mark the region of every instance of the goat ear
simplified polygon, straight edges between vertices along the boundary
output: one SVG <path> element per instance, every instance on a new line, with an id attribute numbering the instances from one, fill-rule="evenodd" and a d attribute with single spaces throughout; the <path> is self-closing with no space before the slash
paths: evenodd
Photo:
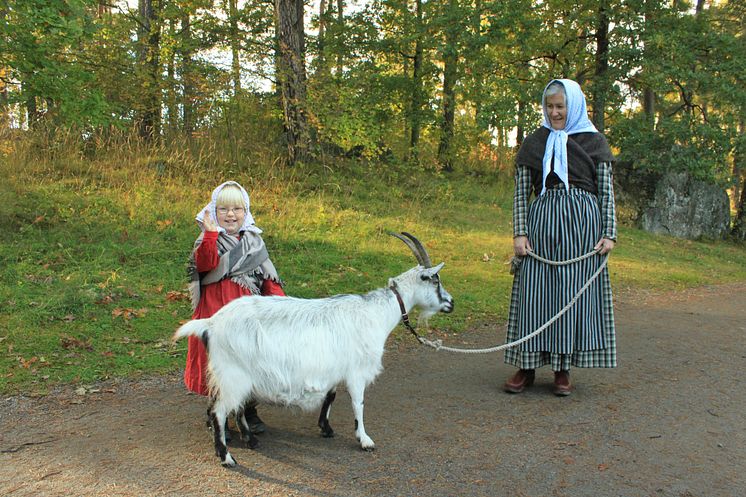
<path id="1" fill-rule="evenodd" d="M 444 267 L 444 263 L 442 262 L 436 266 L 429 268 L 424 269 L 422 272 L 422 278 L 425 279 L 430 279 L 434 276 Z"/>

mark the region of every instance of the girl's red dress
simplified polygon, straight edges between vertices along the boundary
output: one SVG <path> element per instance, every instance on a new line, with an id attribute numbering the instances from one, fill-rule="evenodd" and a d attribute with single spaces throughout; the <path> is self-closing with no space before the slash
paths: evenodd
<path id="1" fill-rule="evenodd" d="M 218 282 L 201 287 L 199 303 L 193 314 L 192 319 L 201 319 L 210 317 L 226 304 L 231 301 L 242 296 L 252 295 L 249 290 L 226 278 Z M 190 390 L 201 395 L 208 395 L 207 368 L 207 357 L 206 350 L 201 340 L 191 335 L 188 339 L 188 349 L 186 367 L 184 375 L 185 386 Z M 195 252 L 195 260 L 197 271 L 201 273 L 210 271 L 218 265 L 219 259 L 217 248 L 217 242 L 218 232 L 205 232 L 202 242 Z M 261 295 L 285 295 L 280 285 L 268 279 L 263 282 L 261 289 Z"/>

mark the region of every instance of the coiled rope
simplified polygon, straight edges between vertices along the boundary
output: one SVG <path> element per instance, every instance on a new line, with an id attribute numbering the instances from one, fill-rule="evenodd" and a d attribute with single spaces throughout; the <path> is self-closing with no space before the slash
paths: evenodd
<path id="1" fill-rule="evenodd" d="M 475 354 L 495 352 L 515 347 L 529 340 L 542 332 L 558 319 L 572 307 L 583 293 L 589 288 L 592 283 L 601 273 L 607 264 L 608 258 L 608 253 L 607 253 L 598 269 L 565 307 L 538 329 L 526 336 L 516 341 L 493 347 L 480 349 L 467 349 L 444 346 L 441 339 L 429 340 L 416 334 L 416 336 L 420 343 L 431 347 L 438 351 L 444 351 L 468 354 Z M 569 265 L 583 260 L 598 254 L 599 250 L 598 249 L 578 257 L 564 261 L 551 261 L 540 256 L 531 251 L 527 252 L 529 256 L 543 263 L 556 266 Z"/>

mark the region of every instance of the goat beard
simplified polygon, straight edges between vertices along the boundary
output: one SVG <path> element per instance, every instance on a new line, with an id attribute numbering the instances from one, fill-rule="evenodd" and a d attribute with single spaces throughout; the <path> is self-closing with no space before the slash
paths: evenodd
<path id="1" fill-rule="evenodd" d="M 429 327 L 429 321 L 430 317 L 431 317 L 437 313 L 436 311 L 426 311 L 422 310 L 418 315 L 417 321 L 418 325 L 419 326 L 427 328 Z"/>

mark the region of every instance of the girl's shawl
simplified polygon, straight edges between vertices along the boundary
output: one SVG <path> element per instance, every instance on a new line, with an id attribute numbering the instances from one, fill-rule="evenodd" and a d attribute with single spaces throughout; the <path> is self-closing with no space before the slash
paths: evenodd
<path id="1" fill-rule="evenodd" d="M 553 130 L 544 104 L 544 122 L 540 128 L 525 138 L 515 160 L 518 165 L 526 166 L 537 172 L 541 171 L 540 184 L 537 173 L 532 174 L 535 192 L 538 196 L 544 193 L 546 178 L 551 172 L 554 161 L 554 171 L 568 189 L 571 182 L 596 194 L 595 175 L 595 166 L 601 162 L 613 162 L 615 159 L 605 138 L 588 119 L 585 98 L 578 84 L 572 80 L 563 79 L 550 82 L 548 86 L 557 81 L 563 84 L 566 94 L 567 117 L 565 129 L 561 130 Z"/>
<path id="2" fill-rule="evenodd" d="M 263 231 L 254 224 L 254 219 L 250 212 L 250 203 L 248 194 L 238 182 L 228 181 L 218 186 L 212 193 L 210 202 L 198 212 L 195 219 L 202 232 L 195 242 L 188 266 L 189 288 L 193 312 L 199 303 L 201 286 L 217 282 L 227 277 L 244 288 L 249 289 L 252 294 L 260 294 L 261 280 L 270 279 L 278 283 L 282 283 L 272 262 L 269 258 L 267 250 L 263 240 L 260 235 Z M 242 235 L 240 239 L 227 234 L 224 229 L 217 224 L 216 201 L 221 190 L 229 185 L 233 185 L 239 188 L 244 199 L 245 207 L 245 220 L 239 231 Z M 204 235 L 204 229 L 203 222 L 205 209 L 218 226 L 219 233 L 217 241 L 218 254 L 220 258 L 218 265 L 211 271 L 200 276 L 196 267 L 194 253 L 201 243 Z"/>
<path id="3" fill-rule="evenodd" d="M 249 290 L 255 295 L 260 294 L 261 282 L 266 279 L 270 279 L 278 283 L 282 283 L 272 262 L 269 258 L 265 244 L 260 235 L 251 231 L 246 231 L 240 239 L 225 233 L 219 233 L 217 240 L 217 247 L 220 258 L 217 266 L 212 270 L 201 275 L 197 272 L 194 253 L 202 242 L 204 233 L 200 234 L 195 242 L 188 266 L 189 286 L 193 312 L 199 303 L 201 286 L 217 282 L 226 278 Z"/>

